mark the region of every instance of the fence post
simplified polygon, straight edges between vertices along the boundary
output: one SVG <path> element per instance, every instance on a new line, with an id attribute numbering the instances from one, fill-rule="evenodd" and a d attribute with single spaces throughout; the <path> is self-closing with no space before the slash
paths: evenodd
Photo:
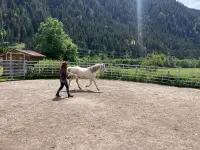
<path id="1" fill-rule="evenodd" d="M 52 62 L 52 77 L 53 75 L 53 60 Z"/>
<path id="2" fill-rule="evenodd" d="M 25 79 L 26 69 L 26 60 L 24 60 L 23 63 L 24 77 Z"/>
<path id="3" fill-rule="evenodd" d="M 113 69 L 113 65 L 112 63 L 110 67 L 112 68 L 110 68 L 111 72 L 111 78 L 112 80 Z"/>
<path id="4" fill-rule="evenodd" d="M 122 73 L 122 77 L 126 76 L 125 75 L 125 71 L 124 68 L 125 68 L 123 63 L 123 68 L 121 69 L 123 69 Z"/>
<path id="5" fill-rule="evenodd" d="M 168 80 L 169 82 L 170 72 L 170 71 L 168 71 Z"/>
<path id="6" fill-rule="evenodd" d="M 40 60 L 38 64 L 39 66 L 38 65 L 39 73 L 39 77 L 40 75 L 40 71 L 41 73 L 40 68 L 41 68 L 40 65 Z"/>
<path id="7" fill-rule="evenodd" d="M 180 68 L 179 66 L 178 75 L 178 83 L 180 79 Z"/>
<path id="8" fill-rule="evenodd" d="M 194 71 L 193 73 L 194 69 L 193 71 L 194 68 L 192 68 L 191 77 L 190 81 L 191 79 L 191 87 L 193 83 L 193 75 Z"/>
<path id="9" fill-rule="evenodd" d="M 12 63 L 12 57 L 10 60 L 10 75 L 13 80 L 13 76 Z"/>
<path id="10" fill-rule="evenodd" d="M 163 70 L 163 66 L 162 69 L 162 83 L 163 81 L 163 77 L 164 79 L 163 75 L 164 71 Z"/>
<path id="11" fill-rule="evenodd" d="M 135 79 L 137 79 L 138 66 L 137 64 L 136 66 L 136 70 L 135 75 Z"/>

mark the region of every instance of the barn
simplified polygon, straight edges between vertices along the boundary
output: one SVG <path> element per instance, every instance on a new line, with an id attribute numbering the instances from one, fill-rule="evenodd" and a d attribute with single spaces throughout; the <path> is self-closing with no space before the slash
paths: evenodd
<path id="1" fill-rule="evenodd" d="M 31 50 L 27 50 L 13 49 L 13 50 L 5 52 L 6 53 L 0 54 L 0 57 L 4 60 L 13 60 L 15 61 L 17 60 L 26 61 L 24 60 L 29 61 L 38 61 L 44 58 L 45 56 L 46 58 L 46 56 L 39 53 Z"/>
<path id="2" fill-rule="evenodd" d="M 31 61 L 34 62 L 38 62 L 40 60 L 45 58 L 46 56 L 39 53 L 31 50 L 26 50 L 14 49 L 9 51 L 8 51 L 4 53 L 0 54 L 0 59 L 4 61 L 0 61 L 3 62 L 3 76 L 15 76 L 24 75 L 26 68 L 26 64 Z"/>

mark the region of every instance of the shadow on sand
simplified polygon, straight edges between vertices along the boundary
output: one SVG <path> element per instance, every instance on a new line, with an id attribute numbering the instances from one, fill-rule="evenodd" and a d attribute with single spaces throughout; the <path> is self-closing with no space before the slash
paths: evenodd
<path id="1" fill-rule="evenodd" d="M 75 90 L 70 90 L 70 93 L 98 93 L 99 94 L 104 92 L 98 91 L 87 90 L 79 89 L 73 89 Z M 69 97 L 56 97 L 51 100 L 53 101 L 60 101 L 64 99 L 67 99 Z M 65 92 L 66 94 L 66 91 L 62 91 L 60 92 Z"/>
<path id="2" fill-rule="evenodd" d="M 56 97 L 51 100 L 53 101 L 60 101 L 65 99 L 69 97 Z"/>
<path id="3" fill-rule="evenodd" d="M 102 93 L 104 92 L 98 91 L 87 90 L 79 89 L 73 89 L 75 90 L 70 90 L 71 93 Z M 65 92 L 67 91 L 63 91 L 61 92 Z"/>

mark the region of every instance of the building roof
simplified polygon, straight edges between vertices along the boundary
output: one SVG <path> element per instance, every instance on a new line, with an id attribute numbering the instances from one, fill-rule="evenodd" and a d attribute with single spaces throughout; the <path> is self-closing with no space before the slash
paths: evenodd
<path id="1" fill-rule="evenodd" d="M 6 53 L 0 54 L 1 55 L 3 55 L 9 52 L 17 52 L 15 51 L 22 53 L 23 53 L 30 56 L 39 57 L 46 57 L 46 56 L 34 51 L 30 50 L 25 50 L 13 49 L 13 50 L 5 52 Z"/>
<path id="2" fill-rule="evenodd" d="M 46 57 L 46 56 L 34 51 L 30 50 L 20 50 L 16 49 L 16 50 L 25 54 L 37 57 Z"/>

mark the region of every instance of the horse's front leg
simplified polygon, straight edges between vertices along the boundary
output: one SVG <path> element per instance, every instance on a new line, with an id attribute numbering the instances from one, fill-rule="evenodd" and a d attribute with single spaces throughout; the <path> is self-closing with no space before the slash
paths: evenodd
<path id="1" fill-rule="evenodd" d="M 78 84 L 79 89 L 81 89 L 81 88 L 78 81 L 78 76 L 76 79 L 77 86 Z"/>
<path id="2" fill-rule="evenodd" d="M 100 91 L 98 87 L 97 86 L 95 79 L 92 79 L 92 80 L 94 83 L 98 91 Z"/>
<path id="3" fill-rule="evenodd" d="M 90 84 L 85 87 L 90 87 L 92 83 L 92 79 L 90 79 Z"/>

